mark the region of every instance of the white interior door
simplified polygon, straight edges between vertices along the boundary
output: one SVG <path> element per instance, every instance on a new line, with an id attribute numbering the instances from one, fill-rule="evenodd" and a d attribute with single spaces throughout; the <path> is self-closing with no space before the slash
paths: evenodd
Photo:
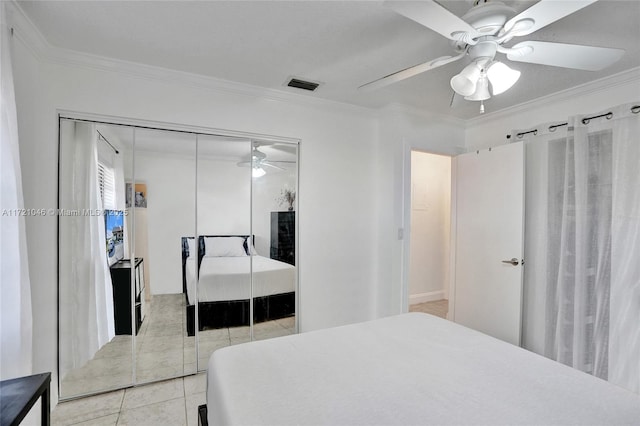
<path id="1" fill-rule="evenodd" d="M 513 143 L 486 150 L 459 155 L 456 159 L 456 248 L 454 321 L 487 334 L 514 344 L 520 345 L 521 314 L 524 201 L 524 160 L 522 143 Z"/>

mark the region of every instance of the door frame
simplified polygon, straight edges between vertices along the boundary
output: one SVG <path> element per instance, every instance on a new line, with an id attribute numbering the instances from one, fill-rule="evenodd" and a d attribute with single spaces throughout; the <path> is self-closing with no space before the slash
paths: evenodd
<path id="1" fill-rule="evenodd" d="M 400 270 L 401 278 L 400 313 L 407 313 L 409 309 L 409 288 L 410 254 L 411 216 L 411 153 L 414 151 L 438 155 L 451 157 L 451 190 L 450 213 L 450 246 L 448 282 L 449 304 L 447 318 L 452 320 L 455 307 L 455 261 L 456 247 L 455 243 L 456 219 L 456 171 L 457 163 L 456 158 L 461 152 L 454 153 L 428 149 L 410 143 L 405 139 L 403 143 L 402 184 L 402 227 L 398 230 L 402 240 L 401 249 L 401 266 Z"/>

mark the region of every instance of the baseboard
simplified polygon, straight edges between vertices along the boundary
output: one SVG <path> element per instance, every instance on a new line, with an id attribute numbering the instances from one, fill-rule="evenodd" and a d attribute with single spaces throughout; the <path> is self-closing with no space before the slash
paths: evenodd
<path id="1" fill-rule="evenodd" d="M 422 293 L 414 294 L 409 296 L 409 305 L 428 302 L 445 299 L 445 290 L 439 290 L 437 291 Z"/>

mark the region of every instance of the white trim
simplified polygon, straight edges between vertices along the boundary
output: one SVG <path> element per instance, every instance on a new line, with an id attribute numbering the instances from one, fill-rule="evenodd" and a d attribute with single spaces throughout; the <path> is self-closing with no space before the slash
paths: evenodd
<path id="1" fill-rule="evenodd" d="M 403 237 L 401 253 L 401 268 L 400 272 L 401 288 L 401 313 L 407 313 L 411 304 L 444 299 L 448 299 L 450 302 L 447 319 L 451 319 L 453 315 L 453 299 L 455 288 L 455 232 L 456 206 L 455 202 L 456 168 L 455 155 L 448 153 L 441 154 L 415 146 L 403 139 L 402 188 L 402 221 Z M 451 160 L 451 173 L 450 226 L 450 244 L 448 288 L 432 292 L 410 295 L 409 288 L 411 224 L 411 186 L 412 182 L 411 157 L 413 151 L 431 154 L 448 156 Z M 436 295 L 434 299 L 429 299 L 432 295 Z M 423 297 L 427 299 L 421 301 Z"/>
<path id="2" fill-rule="evenodd" d="M 400 312 L 403 313 L 409 312 L 409 308 L 410 300 L 409 295 L 410 257 L 411 223 L 411 158 L 412 146 L 407 140 L 403 138 L 402 147 L 402 156 L 401 201 L 401 223 L 399 233 L 402 232 L 400 273 L 401 287 L 401 306 Z"/>
<path id="3" fill-rule="evenodd" d="M 457 157 L 453 156 L 451 159 L 451 194 L 450 201 L 451 205 L 450 218 L 450 250 L 449 273 L 449 284 L 447 298 L 449 301 L 447 319 L 453 321 L 455 313 L 455 301 L 456 279 L 456 264 L 457 242 Z"/>
<path id="4" fill-rule="evenodd" d="M 411 305 L 415 304 L 436 301 L 446 299 L 445 290 L 439 290 L 435 291 L 415 294 L 409 296 L 409 304 Z"/>

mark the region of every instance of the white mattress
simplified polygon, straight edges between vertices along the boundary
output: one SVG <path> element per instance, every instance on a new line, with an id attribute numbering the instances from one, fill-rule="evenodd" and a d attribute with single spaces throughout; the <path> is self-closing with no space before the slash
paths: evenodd
<path id="1" fill-rule="evenodd" d="M 525 350 L 456 324 L 427 314 L 411 313 L 363 323 L 238 345 L 216 350 L 211 357 L 208 366 L 207 391 L 208 419 L 210 425 L 357 425 L 366 424 L 397 425 L 454 424 L 515 425 L 524 424 L 547 425 L 607 425 L 640 423 L 640 397 L 633 393 Z"/>
<path id="2" fill-rule="evenodd" d="M 199 302 L 235 300 L 245 300 L 250 298 L 252 284 L 253 288 L 253 297 L 267 296 L 295 291 L 295 267 L 289 264 L 261 256 L 255 256 L 223 257 L 203 257 L 200 267 L 200 273 L 198 294 Z M 187 258 L 185 269 L 189 301 L 191 304 L 195 299 L 195 281 L 196 273 L 195 262 L 194 258 Z M 253 283 L 248 271 L 253 270 Z"/>

